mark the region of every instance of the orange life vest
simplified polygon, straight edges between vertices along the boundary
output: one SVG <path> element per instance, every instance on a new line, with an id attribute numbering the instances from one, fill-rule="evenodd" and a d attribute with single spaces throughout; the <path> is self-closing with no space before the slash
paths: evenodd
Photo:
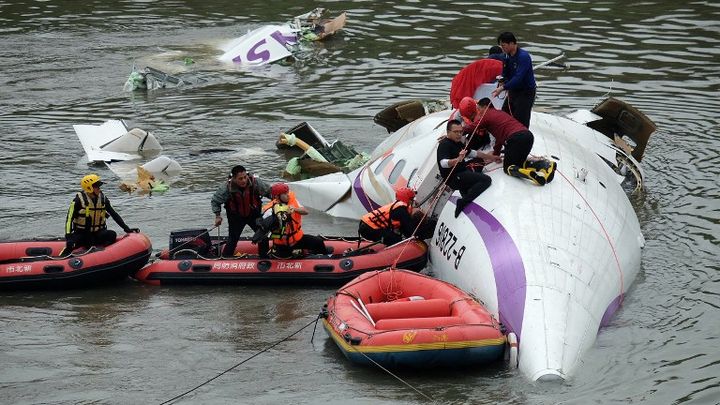
<path id="1" fill-rule="evenodd" d="M 283 203 L 276 197 L 271 201 L 263 206 L 263 213 L 272 208 L 272 215 L 276 215 L 278 219 L 278 226 L 271 231 L 271 238 L 274 244 L 293 246 L 302 238 L 304 234 L 301 228 L 302 216 L 298 213 L 289 214 L 288 207 L 300 208 L 300 206 L 293 192 L 289 192 L 289 200 L 287 204 Z"/>
<path id="2" fill-rule="evenodd" d="M 396 207 L 405 207 L 410 215 L 412 212 L 412 208 L 402 201 L 395 201 L 394 203 L 388 204 L 366 214 L 360 220 L 374 229 L 399 229 L 401 225 L 399 221 L 390 219 L 390 212 Z"/>

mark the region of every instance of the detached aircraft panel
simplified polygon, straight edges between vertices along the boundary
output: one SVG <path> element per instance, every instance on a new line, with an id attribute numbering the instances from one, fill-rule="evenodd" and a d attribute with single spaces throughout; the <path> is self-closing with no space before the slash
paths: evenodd
<path id="1" fill-rule="evenodd" d="M 289 184 L 291 189 L 296 195 L 299 201 L 305 206 L 322 211 L 326 211 L 332 207 L 343 198 L 350 189 L 351 183 L 347 174 L 338 172 L 297 182 L 293 182 Z"/>
<path id="2" fill-rule="evenodd" d="M 116 153 L 106 154 L 102 150 L 102 146 L 128 132 L 128 128 L 122 120 L 109 120 L 100 125 L 72 125 L 84 150 L 87 155 L 90 162 L 98 161 L 119 160 L 129 160 L 127 153 Z"/>
<path id="3" fill-rule="evenodd" d="M 244 65 L 261 65 L 282 59 L 291 55 L 291 53 L 285 45 L 297 43 L 297 36 L 294 29 L 286 25 L 267 25 L 251 31 L 241 37 L 233 40 L 221 48 L 226 52 L 218 58 L 221 61 L 238 63 Z"/>

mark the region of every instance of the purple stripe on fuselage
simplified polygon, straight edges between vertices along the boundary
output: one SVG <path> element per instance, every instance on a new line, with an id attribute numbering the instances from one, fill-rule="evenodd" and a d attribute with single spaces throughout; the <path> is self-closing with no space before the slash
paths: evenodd
<path id="1" fill-rule="evenodd" d="M 610 320 L 614 314 L 619 308 L 623 299 L 623 295 L 619 295 L 610 303 L 603 316 L 600 323 L 600 327 L 603 327 L 609 324 Z"/>
<path id="2" fill-rule="evenodd" d="M 356 196 L 366 210 L 369 212 L 381 206 L 380 205 L 371 200 L 367 195 L 364 190 L 361 183 L 361 179 L 363 172 L 366 169 L 362 168 L 354 180 L 353 186 Z"/>
<path id="3" fill-rule="evenodd" d="M 525 271 L 521 256 L 516 245 L 507 231 L 499 221 L 489 212 L 476 203 L 472 202 L 465 207 L 463 212 L 471 221 L 482 238 L 490 259 L 495 279 L 498 302 L 498 309 L 500 320 L 506 327 L 520 338 L 526 297 L 526 282 Z M 452 196 L 449 201 L 456 203 L 458 196 Z"/>

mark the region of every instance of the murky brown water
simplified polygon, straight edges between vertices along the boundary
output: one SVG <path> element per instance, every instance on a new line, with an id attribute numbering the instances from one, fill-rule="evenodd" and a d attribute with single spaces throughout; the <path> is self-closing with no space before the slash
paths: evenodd
<path id="1" fill-rule="evenodd" d="M 345 34 L 318 46 L 302 63 L 243 71 L 215 63 L 216 45 L 264 23 L 280 22 L 319 5 L 308 1 L 253 2 L 201 1 L 0 1 L 0 179 L 0 240 L 62 233 L 64 214 L 80 178 L 88 172 L 72 124 L 98 124 L 109 118 L 122 118 L 156 133 L 168 154 L 184 166 L 182 177 L 164 195 L 127 196 L 109 186 L 105 189 L 128 224 L 141 228 L 162 249 L 170 229 L 211 226 L 209 198 L 232 164 L 242 163 L 273 181 L 285 164 L 273 145 L 277 132 L 307 120 L 329 139 L 337 138 L 368 152 L 387 134 L 371 120 L 380 109 L 403 98 L 446 98 L 451 77 L 465 64 L 483 55 L 500 31 L 513 30 L 538 63 L 565 51 L 570 70 L 540 70 L 537 107 L 560 111 L 590 107 L 608 92 L 637 106 L 659 125 L 644 159 L 647 193 L 634 199 L 646 240 L 642 272 L 613 323 L 601 332 L 578 374 L 563 385 L 537 385 L 505 367 L 400 375 L 439 403 L 720 403 L 720 345 L 718 341 L 720 200 L 719 177 L 720 7 L 712 2 L 662 2 L 577 1 L 492 3 L 400 1 L 378 3 L 359 1 L 325 2 L 322 6 L 349 12 Z M 207 287 L 155 288 L 131 282 L 89 291 L 0 293 L 0 402 L 16 404 L 160 403 L 203 382 L 303 327 L 315 317 L 332 288 Z M 382 371 L 350 366 L 319 328 L 312 344 L 311 327 L 186 397 L 181 403 L 416 403 L 423 399 Z M 144 93 L 123 93 L 122 86 L 134 62 L 207 80 L 203 85 Z M 309 232 L 355 233 L 355 223 L 315 213 L 304 221 Z M 195 156 L 193 150 L 222 147 L 235 151 Z M 118 179 L 105 167 L 91 169 L 115 184 Z M 183 66 L 184 57 L 194 58 L 195 65 Z"/>

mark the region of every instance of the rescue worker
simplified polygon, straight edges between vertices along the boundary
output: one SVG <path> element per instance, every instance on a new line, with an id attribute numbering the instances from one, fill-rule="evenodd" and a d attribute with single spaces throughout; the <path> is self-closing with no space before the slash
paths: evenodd
<path id="1" fill-rule="evenodd" d="M 77 247 L 107 246 L 115 242 L 117 237 L 116 232 L 107 229 L 106 219 L 109 214 L 125 233 L 140 232 L 138 228 L 129 228 L 117 212 L 112 207 L 109 200 L 99 188 L 103 183 L 97 174 L 90 174 L 83 177 L 80 182 L 82 190 L 76 194 L 69 207 L 65 227 L 66 246 L 59 256 L 67 256 Z"/>
<path id="2" fill-rule="evenodd" d="M 469 151 L 462 141 L 463 126 L 462 122 L 450 119 L 446 126 L 446 135 L 439 142 L 436 154 L 439 170 L 441 175 L 449 187 L 460 192 L 461 198 L 456 201 L 455 217 L 457 218 L 464 208 L 491 185 L 491 177 L 481 172 L 475 172 L 468 169 L 465 158 L 481 158 L 487 161 L 500 161 L 499 157 L 474 150 Z"/>
<path id="3" fill-rule="evenodd" d="M 221 205 L 224 205 L 228 221 L 228 240 L 222 252 L 220 257 L 232 257 L 243 230 L 247 224 L 254 231 L 258 230 L 257 220 L 261 217 L 262 196 L 270 198 L 270 187 L 262 180 L 248 173 L 242 165 L 237 165 L 232 168 L 230 177 L 225 183 L 221 185 L 211 198 L 211 207 L 215 217 L 214 226 L 219 226 L 222 222 Z M 267 252 L 269 248 L 267 240 L 258 245 L 261 252 Z"/>
<path id="4" fill-rule="evenodd" d="M 271 194 L 272 200 L 263 206 L 263 216 L 268 217 L 275 216 L 275 220 L 271 228 L 270 238 L 273 242 L 276 253 L 279 257 L 291 257 L 293 249 L 305 249 L 309 250 L 311 254 L 327 254 L 327 250 L 323 240 L 319 237 L 311 235 L 304 234 L 301 227 L 302 223 L 302 216 L 308 214 L 308 211 L 300 205 L 293 193 L 289 191 L 289 186 L 285 183 L 274 183 L 271 188 Z"/>
<path id="5" fill-rule="evenodd" d="M 412 212 L 412 202 L 415 196 L 415 191 L 406 187 L 396 189 L 396 201 L 374 210 L 366 214 L 361 218 L 358 231 L 360 236 L 366 239 L 382 243 L 388 246 L 396 244 L 404 239 L 412 235 L 415 227 L 411 216 Z"/>
<path id="6" fill-rule="evenodd" d="M 529 128 L 532 108 L 536 97 L 536 84 L 531 56 L 526 50 L 519 47 L 515 35 L 511 32 L 503 32 L 498 36 L 497 41 L 505 55 L 503 59 L 503 81 L 493 92 L 491 96 L 495 97 L 503 91 L 508 91 L 503 107 L 503 111 L 507 112 L 527 128 Z"/>
<path id="7" fill-rule="evenodd" d="M 553 161 L 540 160 L 532 161 L 527 160 L 534 141 L 534 136 L 526 127 L 511 115 L 503 111 L 495 109 L 488 98 L 484 98 L 478 102 L 480 109 L 476 113 L 475 123 L 478 133 L 488 131 L 495 139 L 493 154 L 498 157 L 503 149 L 503 168 L 506 174 L 515 177 L 528 179 L 537 185 L 542 186 L 552 181 L 557 164 Z"/>

